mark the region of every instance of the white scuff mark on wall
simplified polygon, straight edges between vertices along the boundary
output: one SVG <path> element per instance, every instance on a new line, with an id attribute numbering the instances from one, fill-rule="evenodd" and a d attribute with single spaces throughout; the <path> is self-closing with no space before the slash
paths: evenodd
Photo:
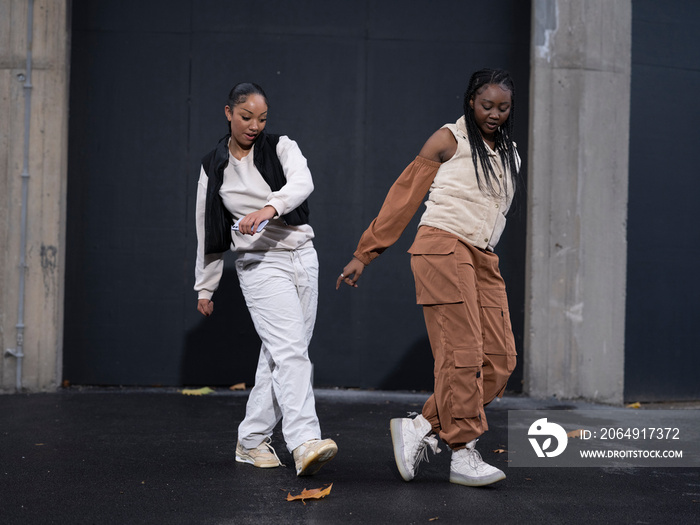
<path id="1" fill-rule="evenodd" d="M 581 323 L 583 322 L 583 303 L 581 302 L 569 307 L 565 312 L 566 317 L 572 321 L 572 322 Z"/>
<path id="2" fill-rule="evenodd" d="M 535 0 L 535 30 L 534 47 L 538 58 L 544 59 L 551 62 L 551 50 L 553 37 L 557 30 L 558 22 L 558 6 L 556 0 Z"/>

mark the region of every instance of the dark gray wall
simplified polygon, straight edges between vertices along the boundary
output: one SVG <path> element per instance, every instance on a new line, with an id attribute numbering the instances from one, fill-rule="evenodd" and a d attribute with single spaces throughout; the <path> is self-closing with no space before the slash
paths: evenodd
<path id="1" fill-rule="evenodd" d="M 192 290 L 195 247 L 194 202 L 200 159 L 225 132 L 223 109 L 228 90 L 237 81 L 252 80 L 265 87 L 270 101 L 268 131 L 287 134 L 297 141 L 308 160 L 317 187 L 310 201 L 321 267 L 319 316 L 311 351 L 317 385 L 393 389 L 432 389 L 432 360 L 406 252 L 415 230 L 419 213 L 399 242 L 368 268 L 357 290 L 334 291 L 334 280 L 352 253 L 360 235 L 376 214 L 390 185 L 437 127 L 460 117 L 463 93 L 472 70 L 484 67 L 505 67 L 513 73 L 517 86 L 516 138 L 526 161 L 530 3 L 523 0 L 410 2 L 332 2 L 328 1 L 243 3 L 219 0 L 140 2 L 75 0 L 72 4 L 72 40 L 64 378 L 74 384 L 227 385 L 241 381 L 252 382 L 259 344 L 243 302 L 230 258 L 220 289 L 215 296 L 215 315 L 206 320 L 195 311 L 196 295 Z M 498 249 L 507 283 L 518 350 L 522 350 L 524 287 L 525 198 L 523 194 Z M 520 365 L 509 388 L 520 390 Z"/>
<path id="2" fill-rule="evenodd" d="M 696 204 L 700 183 L 697 156 L 700 78 L 700 3 L 680 0 L 657 2 L 650 0 L 634 0 L 633 5 L 631 112 L 628 240 L 628 272 L 625 359 L 625 399 L 642 401 L 700 399 L 700 351 L 700 325 L 698 321 L 697 300 L 700 295 L 700 275 L 697 270 L 700 241 Z"/>

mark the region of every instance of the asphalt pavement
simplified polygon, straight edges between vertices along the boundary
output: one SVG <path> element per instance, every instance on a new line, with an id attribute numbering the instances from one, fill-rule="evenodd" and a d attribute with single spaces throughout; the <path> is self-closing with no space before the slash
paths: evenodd
<path id="1" fill-rule="evenodd" d="M 450 458 L 448 450 L 430 457 L 411 482 L 403 482 L 395 467 L 389 431 L 389 420 L 420 409 L 428 393 L 317 389 L 317 408 L 324 435 L 337 441 L 340 453 L 313 477 L 298 478 L 278 429 L 272 439 L 285 468 L 261 469 L 235 462 L 236 429 L 244 410 L 248 392 L 217 389 L 206 395 L 186 395 L 176 389 L 83 388 L 73 387 L 49 394 L 12 394 L 0 395 L 0 522 L 4 524 L 266 524 L 307 523 L 312 524 L 547 523 L 700 523 L 700 470 L 697 457 L 686 456 L 683 467 L 628 466 L 576 467 L 514 467 L 508 444 L 509 412 L 520 410 L 611 410 L 623 421 L 634 409 L 555 400 L 537 400 L 510 394 L 486 408 L 490 429 L 476 445 L 486 461 L 504 470 L 508 478 L 489 487 L 471 488 L 448 482 Z M 678 425 L 685 434 L 700 435 L 697 404 L 643 406 L 639 409 L 663 409 L 666 425 Z M 326 488 L 332 484 L 330 493 L 321 500 L 287 501 L 288 494 L 297 495 L 304 489 Z"/>

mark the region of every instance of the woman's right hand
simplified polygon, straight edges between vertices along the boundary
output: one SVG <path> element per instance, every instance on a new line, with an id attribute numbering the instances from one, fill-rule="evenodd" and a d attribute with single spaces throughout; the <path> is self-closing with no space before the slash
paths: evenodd
<path id="1" fill-rule="evenodd" d="M 205 316 L 210 316 L 213 312 L 214 304 L 212 300 L 206 299 L 198 299 L 197 310 Z"/>
<path id="2" fill-rule="evenodd" d="M 365 267 L 365 266 L 360 260 L 353 256 L 353 259 L 344 267 L 342 272 L 337 279 L 336 286 L 336 290 L 339 289 L 340 285 L 343 281 L 350 286 L 357 288 L 358 287 L 357 283 Z"/>

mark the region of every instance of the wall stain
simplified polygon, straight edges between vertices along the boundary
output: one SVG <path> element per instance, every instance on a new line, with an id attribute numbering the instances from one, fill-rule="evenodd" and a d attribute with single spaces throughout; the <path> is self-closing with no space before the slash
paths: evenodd
<path id="1" fill-rule="evenodd" d="M 45 292 L 45 298 L 50 299 L 51 291 L 55 286 L 55 282 L 56 278 L 55 273 L 57 266 L 57 255 L 58 249 L 54 246 L 46 246 L 42 244 L 40 253 L 42 270 Z"/>

